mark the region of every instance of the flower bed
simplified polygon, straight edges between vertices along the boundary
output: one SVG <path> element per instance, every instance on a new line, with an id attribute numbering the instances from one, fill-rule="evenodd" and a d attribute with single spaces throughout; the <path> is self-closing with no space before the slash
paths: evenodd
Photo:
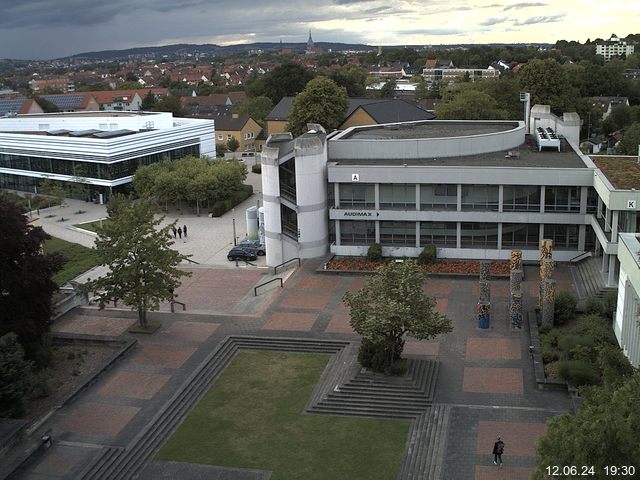
<path id="1" fill-rule="evenodd" d="M 431 273 L 471 275 L 479 275 L 480 269 L 480 262 L 476 260 L 449 260 L 443 259 L 429 265 L 421 265 L 424 270 Z M 357 257 L 335 256 L 328 263 L 327 270 L 350 271 L 376 271 L 387 262 L 373 262 L 369 261 L 364 257 Z M 492 261 L 491 270 L 491 275 L 509 275 L 509 261 Z"/>

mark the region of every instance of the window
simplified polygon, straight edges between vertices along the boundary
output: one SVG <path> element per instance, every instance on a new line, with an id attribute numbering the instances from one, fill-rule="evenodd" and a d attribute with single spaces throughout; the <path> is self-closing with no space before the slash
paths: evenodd
<path id="1" fill-rule="evenodd" d="M 233 138 L 231 134 L 227 134 L 227 141 L 229 141 Z"/>
<path id="2" fill-rule="evenodd" d="M 405 246 L 416 247 L 416 226 L 415 222 L 406 222 L 380 221 L 380 243 L 383 245 Z"/>
<path id="3" fill-rule="evenodd" d="M 498 223 L 484 223 L 478 222 L 476 223 L 461 223 L 461 248 L 497 248 L 498 230 Z"/>
<path id="4" fill-rule="evenodd" d="M 415 184 L 380 184 L 379 190 L 380 192 L 380 209 L 397 209 L 402 210 L 411 209 L 415 209 L 416 203 L 416 188 Z"/>
<path id="5" fill-rule="evenodd" d="M 546 187 L 545 192 L 545 212 L 580 212 L 580 187 L 574 186 L 569 187 Z"/>
<path id="6" fill-rule="evenodd" d="M 374 208 L 375 206 L 375 186 L 372 184 L 361 184 L 356 183 L 352 184 L 339 184 L 339 204 L 341 208 L 355 207 Z"/>
<path id="7" fill-rule="evenodd" d="M 433 184 L 431 185 L 420 185 L 420 206 L 421 210 L 457 210 L 457 184 Z"/>
<path id="8" fill-rule="evenodd" d="M 297 213 L 293 210 L 286 206 L 281 204 L 281 223 L 282 233 L 288 236 L 297 240 L 299 236 L 298 226 L 297 221 Z"/>
<path id="9" fill-rule="evenodd" d="M 473 210 L 498 211 L 499 189 L 498 185 L 462 185 L 462 210 Z"/>
<path id="10" fill-rule="evenodd" d="M 587 204 L 587 213 L 593 214 L 597 214 L 598 195 L 594 187 L 588 187 Z"/>
<path id="11" fill-rule="evenodd" d="M 222 134 L 218 134 L 217 139 L 218 137 L 218 141 L 223 141 L 224 139 L 223 135 Z"/>
<path id="12" fill-rule="evenodd" d="M 366 221 L 342 220 L 340 223 L 340 237 L 341 245 L 370 245 L 375 243 L 375 221 Z"/>
<path id="13" fill-rule="evenodd" d="M 544 237 L 553 240 L 553 249 L 577 250 L 578 246 L 578 225 L 546 224 L 545 224 L 544 227 Z"/>
<path id="14" fill-rule="evenodd" d="M 432 244 L 442 247 L 456 247 L 457 229 L 457 222 L 420 222 L 420 246 L 423 247 Z"/>
<path id="15" fill-rule="evenodd" d="M 504 223 L 502 227 L 502 247 L 506 249 L 514 247 L 523 248 L 528 248 L 537 249 L 539 245 L 539 224 L 516 224 Z"/>
<path id="16" fill-rule="evenodd" d="M 515 186 L 505 185 L 503 188 L 503 211 L 540 211 L 540 186 Z"/>

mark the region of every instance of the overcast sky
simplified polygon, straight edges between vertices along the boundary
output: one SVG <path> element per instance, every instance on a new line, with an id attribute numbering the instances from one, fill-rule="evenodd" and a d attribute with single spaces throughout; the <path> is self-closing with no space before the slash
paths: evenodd
<path id="1" fill-rule="evenodd" d="M 552 43 L 560 39 L 584 41 L 588 38 L 607 38 L 613 33 L 622 36 L 640 32 L 640 8 L 638 0 L 549 0 L 545 1 L 455 0 L 394 1 L 380 0 L 139 0 L 0 0 L 0 58 L 39 59 L 57 58 L 82 52 L 179 43 L 204 43 L 231 44 L 264 41 L 305 42 L 310 28 L 314 40 L 379 45 L 475 43 L 544 42 Z"/>

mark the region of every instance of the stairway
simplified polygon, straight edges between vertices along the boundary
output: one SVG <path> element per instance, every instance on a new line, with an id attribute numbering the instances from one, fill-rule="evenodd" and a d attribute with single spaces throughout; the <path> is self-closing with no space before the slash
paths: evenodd
<path id="1" fill-rule="evenodd" d="M 595 257 L 593 258 L 589 258 L 579 263 L 575 266 L 576 280 L 580 282 L 582 287 L 582 292 L 585 297 L 580 299 L 582 300 L 593 297 L 604 297 L 610 292 L 614 292 L 618 289 L 615 287 L 609 287 L 605 286 L 605 282 L 602 274 L 600 271 L 602 261 L 601 257 Z"/>

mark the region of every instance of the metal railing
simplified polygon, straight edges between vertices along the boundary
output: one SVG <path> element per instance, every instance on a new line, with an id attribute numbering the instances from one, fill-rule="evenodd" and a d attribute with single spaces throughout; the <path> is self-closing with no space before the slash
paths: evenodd
<path id="1" fill-rule="evenodd" d="M 296 257 L 286 261 L 274 267 L 273 266 L 274 271 L 274 275 L 278 273 L 277 272 L 278 268 L 282 267 L 292 262 L 297 261 L 299 267 L 301 264 L 301 259 L 298 257 Z"/>
<path id="2" fill-rule="evenodd" d="M 586 251 L 577 255 L 569 260 L 569 263 L 577 263 L 583 260 L 592 256 L 594 254 L 590 251 Z"/>
<path id="3" fill-rule="evenodd" d="M 171 313 L 175 313 L 175 304 L 178 304 L 182 306 L 184 312 L 185 310 L 186 312 L 186 305 L 185 303 L 174 300 L 170 302 Z"/>
<path id="4" fill-rule="evenodd" d="M 254 296 L 257 296 L 257 292 L 258 288 L 265 286 L 271 283 L 276 281 L 280 281 L 280 288 L 283 288 L 283 279 L 279 277 L 277 277 L 254 287 Z"/>
<path id="5" fill-rule="evenodd" d="M 191 258 L 185 258 L 183 259 L 193 264 L 199 264 L 201 263 L 196 261 L 189 259 Z"/>

